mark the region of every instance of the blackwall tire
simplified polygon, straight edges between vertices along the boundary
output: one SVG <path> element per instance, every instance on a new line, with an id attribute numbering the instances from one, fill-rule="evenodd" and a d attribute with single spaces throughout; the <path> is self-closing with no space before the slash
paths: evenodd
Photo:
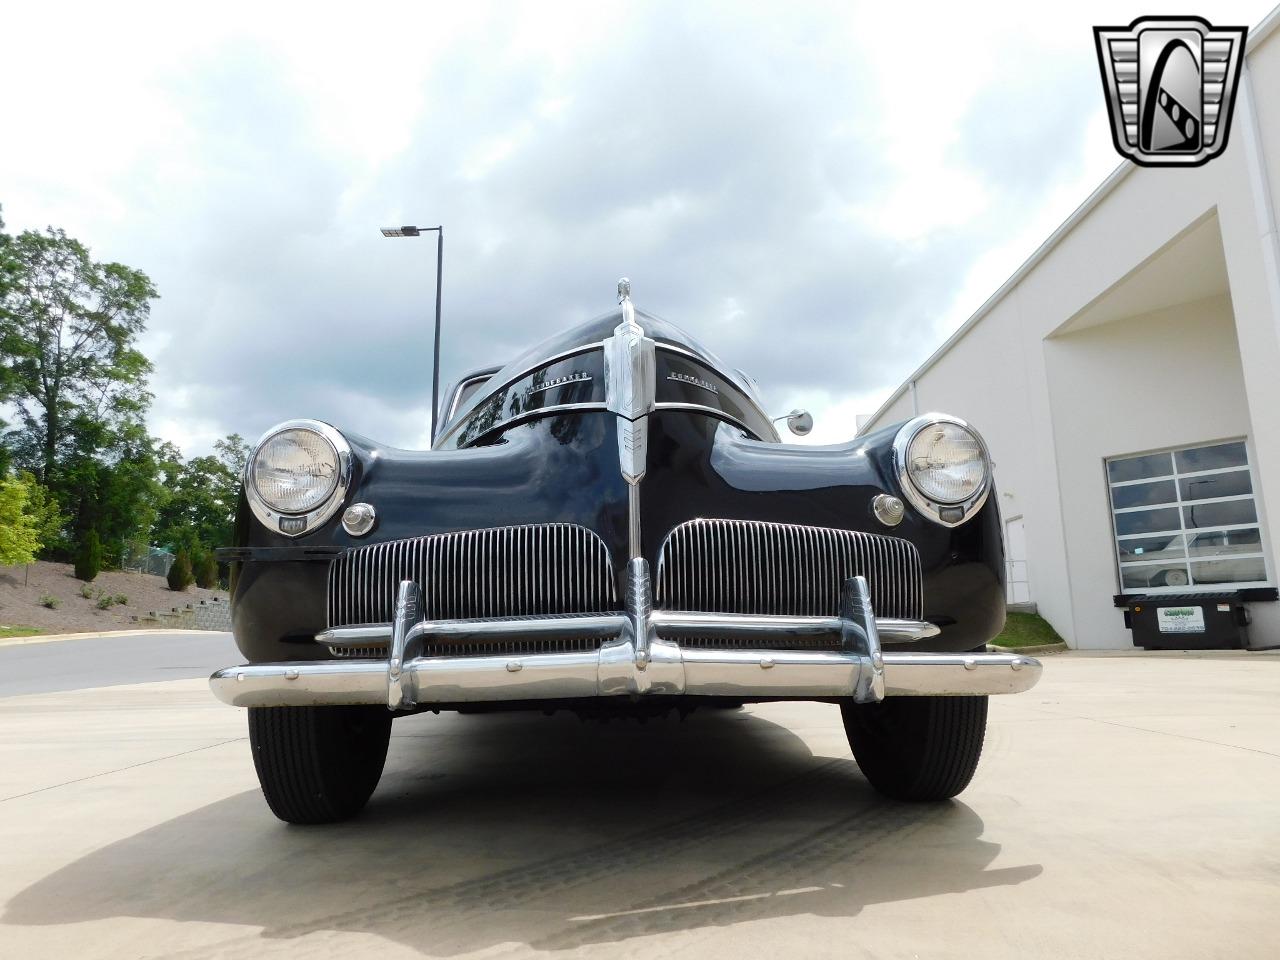
<path id="1" fill-rule="evenodd" d="M 297 824 L 331 823 L 348 819 L 362 810 L 380 779 L 389 742 L 392 714 L 383 707 L 367 706 L 248 708 L 249 735 L 255 766 L 265 799 L 273 813 L 281 820 Z"/>
<path id="2" fill-rule="evenodd" d="M 841 708 L 847 738 L 858 765 L 873 787 L 890 798 L 907 801 L 937 801 L 953 798 L 967 787 L 978 765 L 985 735 L 988 706 L 987 696 L 961 696 L 953 697 L 890 697 L 879 703 L 865 704 L 844 703 Z"/>

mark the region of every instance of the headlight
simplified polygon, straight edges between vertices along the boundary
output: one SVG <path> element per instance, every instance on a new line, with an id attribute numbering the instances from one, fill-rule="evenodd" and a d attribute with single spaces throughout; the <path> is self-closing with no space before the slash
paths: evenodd
<path id="1" fill-rule="evenodd" d="M 937 422 L 921 428 L 912 439 L 908 448 L 907 463 L 908 475 L 917 488 L 929 498 L 945 504 L 963 503 L 977 492 L 986 479 L 986 462 L 981 443 L 977 437 L 960 425 L 950 422 Z"/>
<path id="2" fill-rule="evenodd" d="M 269 431 L 254 449 L 246 471 L 246 493 L 255 514 L 264 525 L 290 536 L 299 536 L 322 524 L 337 510 L 345 496 L 351 468 L 351 450 L 340 433 L 328 425 L 315 421 L 289 421 Z"/>
<path id="3" fill-rule="evenodd" d="M 957 525 L 982 506 L 990 486 L 990 465 L 985 446 L 979 435 L 961 420 L 943 415 L 931 414 L 913 419 L 900 430 L 894 445 L 900 483 L 906 496 L 917 509 L 934 520 L 949 526 Z"/>
<path id="4" fill-rule="evenodd" d="M 269 506 L 282 513 L 293 514 L 306 513 L 322 503 L 331 495 L 337 483 L 338 465 L 337 451 L 331 443 L 319 434 L 310 430 L 294 428 L 282 431 L 268 438 L 258 449 L 253 459 L 252 480 L 258 493 Z"/>

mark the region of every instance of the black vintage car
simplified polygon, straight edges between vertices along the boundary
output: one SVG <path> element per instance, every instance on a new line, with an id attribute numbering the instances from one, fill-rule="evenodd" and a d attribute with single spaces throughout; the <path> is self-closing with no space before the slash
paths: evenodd
<path id="1" fill-rule="evenodd" d="M 624 280 L 618 309 L 533 348 L 504 367 L 473 373 L 447 393 L 439 435 L 429 452 L 399 451 L 310 419 L 282 423 L 259 440 L 247 467 L 231 559 L 234 638 L 248 663 L 214 673 L 212 691 L 228 704 L 247 707 L 254 760 L 267 803 L 284 821 L 313 823 L 344 819 L 362 809 L 381 775 L 393 718 L 425 710 L 566 709 L 607 716 L 794 699 L 838 703 L 855 759 L 877 790 L 905 801 L 949 798 L 968 785 L 982 749 L 989 694 L 1021 692 L 1036 683 L 1041 665 L 1028 657 L 984 652 L 1004 623 L 1003 554 L 989 458 L 979 434 L 956 418 L 931 413 L 834 447 L 783 444 L 747 377 L 730 370 L 675 326 L 634 308 Z"/>

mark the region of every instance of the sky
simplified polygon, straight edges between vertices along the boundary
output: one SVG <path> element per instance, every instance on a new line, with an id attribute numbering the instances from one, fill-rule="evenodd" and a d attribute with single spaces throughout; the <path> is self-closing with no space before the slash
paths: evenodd
<path id="1" fill-rule="evenodd" d="M 637 306 L 678 324 L 759 383 L 771 413 L 808 407 L 817 421 L 809 442 L 842 442 L 856 433 L 855 415 L 872 413 L 1119 164 L 1108 129 L 1091 28 L 1177 10 L 1118 3 L 784 3 L 270 4 L 41 4 L 9 8 L 0 35 L 0 88 L 7 90 L 0 150 L 0 204 L 9 232 L 55 224 L 89 245 L 95 258 L 145 270 L 160 290 L 141 347 L 154 363 L 151 431 L 195 456 L 232 431 L 253 439 L 281 420 L 310 416 L 395 446 L 425 447 L 429 426 L 435 238 L 382 239 L 381 225 L 444 224 L 442 381 L 506 360 L 543 338 L 613 308 L 617 277 L 629 276 Z M 1256 26 L 1273 4 L 1224 0 L 1194 10 L 1217 24 Z"/>

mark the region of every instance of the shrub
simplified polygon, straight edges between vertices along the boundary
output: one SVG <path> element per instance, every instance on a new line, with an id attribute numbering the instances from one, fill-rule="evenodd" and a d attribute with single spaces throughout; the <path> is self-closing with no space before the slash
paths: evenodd
<path id="1" fill-rule="evenodd" d="M 217 587 L 218 581 L 218 564 L 212 553 L 204 553 L 195 561 L 194 574 L 196 585 L 204 589 L 213 589 Z"/>
<path id="2" fill-rule="evenodd" d="M 190 560 L 186 551 L 181 549 L 177 553 L 167 575 L 167 581 L 171 590 L 180 592 L 185 590 L 195 581 Z"/>
<path id="3" fill-rule="evenodd" d="M 40 605 L 50 609 L 57 609 L 61 601 L 57 597 L 50 595 L 42 595 L 39 599 Z"/>
<path id="4" fill-rule="evenodd" d="M 79 590 L 80 596 L 85 599 L 92 599 L 94 594 L 93 589 L 86 583 L 81 586 Z"/>
<path id="5" fill-rule="evenodd" d="M 107 610 L 114 604 L 114 598 L 110 596 L 102 596 L 97 601 L 96 605 L 99 610 Z"/>
<path id="6" fill-rule="evenodd" d="M 128 601 L 128 597 L 122 594 L 118 594 L 112 598 L 113 602 L 118 605 L 127 605 Z"/>
<path id="7" fill-rule="evenodd" d="M 90 530 L 82 539 L 74 560 L 74 571 L 76 578 L 88 582 L 94 580 L 100 571 L 102 564 L 102 549 L 100 540 L 96 530 Z"/>

